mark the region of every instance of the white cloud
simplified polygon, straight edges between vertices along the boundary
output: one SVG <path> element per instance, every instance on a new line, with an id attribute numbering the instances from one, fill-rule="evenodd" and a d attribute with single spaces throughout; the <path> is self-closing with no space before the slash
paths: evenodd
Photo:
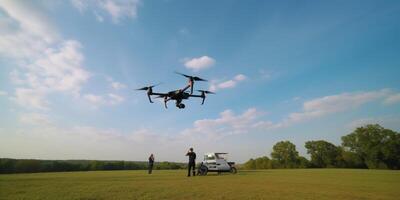
<path id="1" fill-rule="evenodd" d="M 53 44 L 59 37 L 48 21 L 32 3 L 17 1 L 8 1 L 2 0 L 0 3 L 0 10 L 4 11 L 4 14 L 0 20 L 4 23 L 0 23 L 0 55 L 15 58 L 24 58 L 30 60 L 37 56 L 46 49 L 47 46 Z"/>
<path id="2" fill-rule="evenodd" d="M 137 11 L 140 1 L 138 0 L 81 0 L 71 0 L 72 5 L 77 8 L 80 12 L 84 12 L 90 8 L 92 10 L 96 18 L 99 22 L 103 22 L 105 15 L 109 15 L 114 23 L 119 23 L 123 19 L 127 18 L 128 19 L 135 19 L 137 16 Z"/>
<path id="3" fill-rule="evenodd" d="M 99 22 L 103 22 L 104 20 L 104 18 L 99 14 L 95 11 L 94 14 L 96 18 L 97 21 Z"/>
<path id="4" fill-rule="evenodd" d="M 379 117 L 375 117 L 363 118 L 355 120 L 348 124 L 348 128 L 352 130 L 353 130 L 358 127 L 364 126 L 368 124 L 379 124 L 384 127 L 387 128 L 397 130 L 400 128 L 400 116 L 381 116 Z"/>
<path id="5" fill-rule="evenodd" d="M 11 98 L 20 105 L 28 108 L 39 109 L 48 109 L 48 104 L 47 95 L 53 92 L 64 92 L 78 97 L 82 85 L 89 79 L 89 73 L 84 69 L 82 65 L 84 57 L 81 51 L 81 45 L 78 41 L 61 39 L 57 32 L 42 14 L 36 4 L 16 1 L 0 1 L 0 8 L 5 14 L 2 20 L 10 21 L 10 23 L 0 23 L 0 56 L 13 60 L 19 68 L 13 70 L 10 74 L 10 78 L 14 84 L 18 85 L 15 91 L 15 96 Z"/>
<path id="6" fill-rule="evenodd" d="M 106 78 L 106 79 L 109 83 L 111 88 L 115 89 L 113 90 L 118 90 L 125 89 L 127 86 L 124 84 L 120 82 L 116 81 L 111 77 L 109 76 L 104 77 Z"/>
<path id="7" fill-rule="evenodd" d="M 75 8 L 76 8 L 81 12 L 85 11 L 86 10 L 88 6 L 87 3 L 89 1 L 85 0 L 71 0 L 71 2 Z"/>
<path id="8" fill-rule="evenodd" d="M 384 104 L 390 105 L 393 104 L 400 103 L 400 93 L 396 93 L 398 94 L 389 95 L 384 101 Z"/>
<path id="9" fill-rule="evenodd" d="M 9 94 L 5 91 L 0 90 L 0 96 L 7 96 Z"/>
<path id="10" fill-rule="evenodd" d="M 214 92 L 220 89 L 234 88 L 238 83 L 247 79 L 247 77 L 246 76 L 242 74 L 237 74 L 233 79 L 221 82 L 215 81 L 216 80 L 211 81 L 210 85 L 209 90 Z"/>
<path id="11" fill-rule="evenodd" d="M 235 115 L 232 110 L 226 110 L 220 113 L 220 117 L 215 119 L 204 119 L 195 121 L 192 128 L 183 131 L 182 135 L 193 137 L 204 137 L 218 139 L 230 135 L 247 133 L 258 130 L 267 130 L 287 127 L 292 125 L 295 123 L 304 122 L 313 119 L 322 117 L 336 113 L 348 111 L 359 107 L 369 102 L 381 100 L 388 96 L 391 90 L 383 89 L 378 91 L 360 92 L 345 93 L 317 98 L 304 102 L 302 112 L 297 112 L 291 113 L 285 118 L 275 123 L 271 121 L 261 119 L 264 113 L 254 108 L 250 108 L 240 115 Z M 368 123 L 372 121 L 383 122 L 387 123 L 393 121 L 388 119 L 382 120 L 372 120 L 368 119 L 368 121 L 364 120 L 362 122 Z M 399 121 L 398 117 L 393 120 Z"/>
<path id="12" fill-rule="evenodd" d="M 28 2 L 1 0 L 0 3 L 0 8 L 4 10 L 12 19 L 19 22 L 19 26 L 25 32 L 29 32 L 31 35 L 39 37 L 47 43 L 51 43 L 58 39 L 58 36 L 56 32 L 50 31 L 54 29 L 53 28 L 48 21 L 46 17 L 36 10 L 30 8 L 36 8 L 34 4 Z"/>
<path id="13" fill-rule="evenodd" d="M 236 81 L 241 81 L 246 80 L 247 77 L 246 76 L 242 74 L 239 74 L 235 76 L 234 79 Z"/>
<path id="14" fill-rule="evenodd" d="M 0 151 L 2 156 L 16 158 L 66 159 L 92 159 L 133 160 L 146 160 L 150 153 L 155 153 L 157 161 L 171 160 L 171 156 L 176 159 L 182 158 L 181 160 L 185 158 L 182 154 L 186 144 L 175 138 L 172 139 L 167 135 L 155 132 L 148 129 L 141 129 L 130 132 L 124 132 L 110 128 L 106 129 L 101 129 L 89 126 L 60 127 L 54 124 L 49 124 L 45 116 L 34 114 L 27 114 L 21 117 L 22 122 L 35 125 L 27 127 L 21 126 L 18 130 L 5 132 L 0 129 Z"/>
<path id="15" fill-rule="evenodd" d="M 118 90 L 126 88 L 126 85 L 123 84 L 119 82 L 114 81 L 112 82 L 111 83 L 111 87 L 115 89 L 116 90 Z"/>
<path id="16" fill-rule="evenodd" d="M 105 96 L 90 94 L 85 94 L 83 97 L 83 99 L 90 103 L 93 107 L 94 108 L 96 108 L 103 105 L 117 105 L 121 103 L 125 100 L 125 98 L 116 94 L 110 93 L 108 95 L 104 97 Z"/>
<path id="17" fill-rule="evenodd" d="M 43 56 L 35 61 L 34 63 L 28 66 L 29 75 L 30 75 L 34 78 L 35 82 L 32 82 L 32 80 L 28 79 L 28 83 L 32 88 L 40 87 L 44 87 L 49 90 L 54 91 L 64 91 L 71 92 L 76 94 L 80 91 L 82 84 L 88 80 L 89 76 L 89 72 L 83 69 L 82 64 L 84 57 L 80 51 L 81 45 L 79 42 L 72 40 L 68 40 L 61 43 L 60 47 L 56 49 L 51 48 L 47 49 Z"/>
<path id="18" fill-rule="evenodd" d="M 11 98 L 19 105 L 29 109 L 38 109 L 47 110 L 49 102 L 45 99 L 46 92 L 42 90 L 38 90 L 29 88 L 16 88 L 15 93 L 15 97 Z"/>
<path id="19" fill-rule="evenodd" d="M 109 104 L 114 105 L 116 105 L 122 103 L 125 99 L 124 97 L 114 94 L 110 93 L 108 94 L 109 100 Z"/>
<path id="20" fill-rule="evenodd" d="M 69 40 L 61 43 L 59 48 L 47 48 L 43 54 L 35 59 L 29 64 L 20 68 L 25 72 L 22 74 L 15 69 L 10 75 L 13 82 L 23 86 L 24 90 L 20 88 L 16 90 L 16 101 L 21 105 L 27 107 L 40 108 L 44 108 L 46 103 L 46 95 L 52 92 L 65 92 L 78 97 L 82 86 L 88 80 L 89 74 L 82 66 L 83 55 L 80 52 L 80 45 L 77 41 Z M 25 106 L 24 103 L 28 103 Z"/>
<path id="21" fill-rule="evenodd" d="M 284 120 L 283 124 L 289 124 L 295 122 L 303 121 L 316 118 L 335 113 L 349 110 L 354 109 L 364 104 L 387 96 L 390 94 L 390 90 L 386 89 L 383 89 L 378 91 L 362 92 L 344 93 L 336 95 L 332 95 L 314 99 L 304 102 L 302 112 L 297 112 L 289 114 L 288 118 Z"/>
<path id="22" fill-rule="evenodd" d="M 88 101 L 89 103 L 94 104 L 92 105 L 96 107 L 104 104 L 106 103 L 106 102 L 103 97 L 99 95 L 89 94 L 85 94 L 84 96 L 83 94 L 83 99 Z"/>
<path id="23" fill-rule="evenodd" d="M 20 115 L 19 119 L 21 123 L 32 125 L 45 126 L 51 125 L 52 123 L 48 116 L 44 114 L 38 113 L 24 113 Z"/>
<path id="24" fill-rule="evenodd" d="M 220 117 L 215 119 L 208 119 L 196 120 L 193 124 L 193 128 L 187 129 L 182 132 L 182 135 L 186 136 L 197 137 L 207 137 L 210 139 L 219 139 L 226 136 L 231 135 L 247 133 L 254 129 L 259 127 L 263 123 L 268 123 L 258 119 L 265 113 L 259 111 L 255 108 L 251 108 L 239 115 L 235 115 L 232 110 L 226 110 L 220 113 Z"/>
<path id="25" fill-rule="evenodd" d="M 236 81 L 232 80 L 229 80 L 218 84 L 217 86 L 219 86 L 216 88 L 223 89 L 228 88 L 232 88 L 236 86 Z"/>
<path id="26" fill-rule="evenodd" d="M 214 65 L 215 63 L 215 59 L 212 58 L 207 56 L 203 56 L 198 58 L 185 59 L 183 60 L 184 62 L 185 67 L 194 71 L 197 71 L 208 68 Z"/>
<path id="27" fill-rule="evenodd" d="M 266 79 L 267 80 L 271 79 L 274 73 L 270 71 L 264 69 L 260 69 L 259 71 L 259 75 L 260 74 L 262 79 Z"/>

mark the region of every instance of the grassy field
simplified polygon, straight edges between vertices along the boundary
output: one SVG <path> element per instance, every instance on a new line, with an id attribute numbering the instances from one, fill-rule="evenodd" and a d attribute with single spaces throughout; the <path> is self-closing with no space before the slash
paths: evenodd
<path id="1" fill-rule="evenodd" d="M 225 174 L 221 175 L 211 174 L 205 177 L 193 177 L 189 178 L 185 176 L 186 171 L 181 170 L 167 171 L 156 171 L 151 175 L 147 175 L 145 171 L 107 171 L 85 172 L 48 173 L 0 175 L 0 199 L 85 199 L 198 199 L 331 199 L 400 199 L 400 171 L 372 170 L 326 169 L 300 169 L 298 170 L 274 170 L 252 171 L 239 171 L 237 175 Z"/>

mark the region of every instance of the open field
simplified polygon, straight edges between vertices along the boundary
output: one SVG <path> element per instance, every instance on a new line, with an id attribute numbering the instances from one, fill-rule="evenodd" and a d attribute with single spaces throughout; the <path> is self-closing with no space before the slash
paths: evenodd
<path id="1" fill-rule="evenodd" d="M 52 173 L 20 174 L 0 175 L 0 199 L 96 199 L 400 199 L 400 171 L 374 170 L 330 169 L 300 169 L 298 170 L 278 170 L 240 171 L 235 175 L 225 174 L 221 175 L 211 174 L 205 177 L 193 177 L 189 178 L 185 176 L 186 171 L 181 170 L 161 171 L 156 171 L 151 175 L 147 175 L 145 171 L 107 171 Z"/>

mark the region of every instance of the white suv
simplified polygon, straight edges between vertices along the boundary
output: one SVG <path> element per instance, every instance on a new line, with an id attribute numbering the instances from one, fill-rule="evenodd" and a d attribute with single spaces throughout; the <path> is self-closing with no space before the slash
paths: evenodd
<path id="1" fill-rule="evenodd" d="M 234 174 L 237 173 L 237 169 L 234 167 L 235 163 L 233 162 L 228 162 L 227 159 L 227 154 L 229 153 L 208 153 L 204 155 L 204 159 L 199 168 L 198 169 L 198 174 L 201 175 L 207 175 L 208 172 L 219 172 L 217 173 L 225 172 L 229 172 Z"/>

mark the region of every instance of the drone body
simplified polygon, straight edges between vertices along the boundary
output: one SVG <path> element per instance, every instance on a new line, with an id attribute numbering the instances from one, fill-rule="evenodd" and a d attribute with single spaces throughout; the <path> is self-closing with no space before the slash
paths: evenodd
<path id="1" fill-rule="evenodd" d="M 154 87 L 160 84 L 148 86 L 142 88 L 136 89 L 139 90 L 143 90 L 147 91 L 147 95 L 150 103 L 153 103 L 151 96 L 155 95 L 158 98 L 163 98 L 164 100 L 164 105 L 166 109 L 167 107 L 167 102 L 171 100 L 174 100 L 176 105 L 179 109 L 184 109 L 186 105 L 181 102 L 184 100 L 186 100 L 192 97 L 202 98 L 202 104 L 200 105 L 203 105 L 206 97 L 206 94 L 214 94 L 213 92 L 202 90 L 196 90 L 200 92 L 199 96 L 193 94 L 194 86 L 194 82 L 197 81 L 208 81 L 206 80 L 195 76 L 191 76 L 176 72 L 174 72 L 187 78 L 188 78 L 188 85 L 181 89 L 170 91 L 166 93 L 163 93 L 153 92 L 153 87 Z M 189 89 L 190 87 L 190 93 L 185 91 Z"/>

